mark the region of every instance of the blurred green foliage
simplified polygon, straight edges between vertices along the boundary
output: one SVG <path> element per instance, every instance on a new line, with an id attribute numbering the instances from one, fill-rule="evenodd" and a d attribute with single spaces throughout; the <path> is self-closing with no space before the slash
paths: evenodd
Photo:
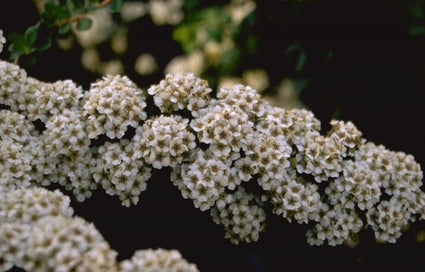
<path id="1" fill-rule="evenodd" d="M 220 7 L 209 7 L 199 10 L 193 10 L 186 18 L 184 22 L 175 27 L 173 31 L 173 38 L 180 43 L 185 53 L 189 53 L 205 45 L 205 42 L 209 40 L 221 41 L 225 26 L 230 21 L 230 17 Z M 200 37 L 200 24 L 202 24 L 202 31 L 208 36 L 203 41 Z"/>
<path id="2" fill-rule="evenodd" d="M 71 30 L 71 24 L 76 23 L 77 30 L 82 31 L 89 29 L 92 23 L 90 18 L 84 17 L 90 12 L 96 9 L 107 5 L 112 12 L 118 12 L 125 1 L 121 0 L 46 0 L 43 4 L 44 8 L 40 13 L 40 20 L 35 25 L 28 27 L 24 34 L 21 34 L 13 32 L 8 36 L 10 57 L 12 60 L 16 61 L 22 56 L 27 56 L 26 62 L 33 65 L 36 61 L 35 53 L 47 50 L 51 46 L 53 37 L 69 35 Z M 42 33 L 42 35 L 37 34 Z"/>

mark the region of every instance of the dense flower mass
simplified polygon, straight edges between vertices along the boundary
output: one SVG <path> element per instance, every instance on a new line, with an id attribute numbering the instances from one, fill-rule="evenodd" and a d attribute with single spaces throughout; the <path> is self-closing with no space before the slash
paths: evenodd
<path id="1" fill-rule="evenodd" d="M 273 213 L 290 222 L 313 225 L 306 235 L 309 245 L 322 245 L 356 244 L 359 231 L 370 228 L 378 241 L 395 243 L 409 223 L 425 218 L 425 193 L 421 190 L 423 174 L 420 166 L 411 155 L 389 150 L 366 140 L 352 122 L 331 120 L 331 128 L 324 136 L 320 131 L 321 124 L 310 111 L 297 109 L 289 110 L 271 106 L 253 88 L 239 84 L 229 88 L 222 88 L 213 96 L 207 82 L 189 73 L 168 74 L 158 85 L 152 85 L 146 92 L 125 76 L 106 76 L 90 86 L 90 90 L 84 90 L 71 80 L 60 80 L 53 83 L 42 82 L 30 77 L 18 66 L 0 60 L 0 272 L 14 265 L 33 271 L 45 271 L 54 267 L 62 271 L 197 271 L 196 267 L 183 259 L 178 251 L 155 250 L 137 251 L 132 259 L 116 263 L 116 254 L 103 239 L 94 226 L 77 217 L 73 217 L 68 198 L 58 191 L 50 192 L 40 188 L 56 182 L 73 193 L 78 201 L 84 201 L 95 188 L 102 188 L 108 195 L 117 195 L 125 207 L 139 203 L 141 193 L 147 189 L 152 169 L 171 168 L 171 181 L 194 206 L 202 211 L 209 210 L 214 222 L 223 226 L 226 238 L 235 243 L 257 241 L 266 224 L 266 204 L 271 205 Z M 153 99 L 153 105 L 146 106 L 148 99 Z"/>
<path id="2" fill-rule="evenodd" d="M 143 125 L 136 130 L 136 134 L 134 138 L 136 150 L 140 151 L 140 155 L 153 167 L 158 169 L 169 166 L 175 167 L 182 162 L 188 152 L 196 147 L 195 136 L 187 129 L 188 119 L 184 119 L 179 116 L 158 116 L 147 120 Z"/>
<path id="3" fill-rule="evenodd" d="M 88 117 L 87 125 L 87 129 L 89 133 L 89 138 L 95 138 L 99 135 L 103 134 L 112 139 L 116 138 L 121 139 L 124 135 L 128 126 L 134 127 L 138 126 L 139 121 L 146 119 L 146 113 L 142 110 L 146 107 L 144 91 L 140 90 L 127 76 L 107 76 L 97 82 L 93 83 L 88 94 L 88 98 L 85 102 L 83 107 L 84 111 L 84 115 Z"/>
<path id="4" fill-rule="evenodd" d="M 14 266 L 30 271 L 38 272 L 47 271 L 77 271 L 81 272 L 96 271 L 115 272 L 138 271 L 146 271 L 145 269 L 152 271 L 198 271 L 197 266 L 186 261 L 177 250 L 151 249 L 136 251 L 131 259 L 119 262 L 116 260 L 117 254 L 108 244 L 93 224 L 87 222 L 82 218 L 73 215 L 73 209 L 69 206 L 70 198 L 62 194 L 59 190 L 51 191 L 34 186 L 29 188 L 23 188 L 11 190 L 6 193 L 0 191 L 0 271 L 7 271 Z"/>
<path id="5" fill-rule="evenodd" d="M 158 85 L 153 85 L 148 89 L 148 93 L 154 97 L 155 105 L 163 112 L 171 112 L 186 109 L 190 111 L 193 116 L 198 116 L 199 110 L 207 105 L 209 98 L 209 94 L 212 90 L 208 87 L 208 83 L 206 81 L 196 77 L 191 73 L 179 73 L 174 75 L 170 74 L 166 75 L 165 79 L 161 81 Z"/>

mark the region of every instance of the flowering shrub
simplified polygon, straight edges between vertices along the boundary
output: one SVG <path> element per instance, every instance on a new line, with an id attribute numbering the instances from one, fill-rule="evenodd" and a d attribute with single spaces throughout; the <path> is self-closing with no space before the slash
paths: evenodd
<path id="1" fill-rule="evenodd" d="M 41 187 L 57 183 L 73 193 L 79 202 L 89 198 L 94 189 L 103 188 L 107 194 L 118 196 L 123 206 L 134 205 L 143 200 L 142 192 L 146 190 L 152 169 L 171 168 L 171 182 L 180 190 L 182 197 L 188 199 L 201 211 L 209 211 L 214 222 L 224 227 L 225 237 L 235 244 L 257 241 L 266 227 L 265 205 L 272 205 L 274 213 L 291 222 L 313 225 L 305 234 L 310 245 L 356 245 L 360 231 L 370 228 L 380 242 L 395 243 L 408 224 L 425 218 L 425 193 L 421 190 L 423 175 L 420 166 L 411 155 L 390 150 L 366 140 L 352 122 L 331 120 L 331 128 L 325 135 L 320 132 L 321 124 L 310 111 L 299 109 L 289 110 L 271 106 L 252 87 L 241 85 L 221 89 L 213 94 L 207 82 L 189 73 L 168 74 L 163 80 L 146 91 L 141 89 L 126 76 L 106 76 L 95 82 L 86 91 L 71 80 L 60 80 L 52 83 L 42 82 L 29 76 L 18 65 L 0 61 L 0 206 L 0 271 L 6 271 L 14 265 L 32 271 L 72 271 L 144 271 L 197 271 L 196 266 L 185 261 L 178 251 L 158 249 L 138 250 L 131 259 L 117 262 L 116 255 L 95 227 L 73 213 L 69 197 L 58 191 L 51 192 Z M 0 44 L 5 42 L 0 35 Z"/>

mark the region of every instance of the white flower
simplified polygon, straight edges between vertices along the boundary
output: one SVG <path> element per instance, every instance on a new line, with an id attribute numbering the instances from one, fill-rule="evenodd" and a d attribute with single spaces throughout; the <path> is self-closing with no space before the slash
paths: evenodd
<path id="1" fill-rule="evenodd" d="M 3 32 L 0 28 L 0 53 L 2 52 L 3 48 L 3 44 L 7 43 L 6 42 L 6 40 L 4 36 L 3 37 Z"/>

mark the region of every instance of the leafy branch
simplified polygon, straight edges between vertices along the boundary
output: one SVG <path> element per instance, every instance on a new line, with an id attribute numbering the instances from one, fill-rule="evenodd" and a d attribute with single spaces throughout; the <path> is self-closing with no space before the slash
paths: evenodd
<path id="1" fill-rule="evenodd" d="M 111 12 L 119 12 L 123 4 L 124 0 L 47 0 L 40 10 L 40 20 L 35 24 L 27 28 L 24 34 L 13 32 L 8 37 L 10 44 L 8 49 L 10 53 L 10 59 L 17 63 L 23 55 L 26 59 L 26 63 L 34 65 L 36 61 L 35 54 L 46 50 L 51 47 L 53 38 L 70 35 L 72 24 L 76 24 L 77 31 L 84 31 L 90 29 L 92 21 L 88 15 L 96 9 L 104 7 L 108 7 Z M 43 35 L 38 34 L 43 33 Z"/>

